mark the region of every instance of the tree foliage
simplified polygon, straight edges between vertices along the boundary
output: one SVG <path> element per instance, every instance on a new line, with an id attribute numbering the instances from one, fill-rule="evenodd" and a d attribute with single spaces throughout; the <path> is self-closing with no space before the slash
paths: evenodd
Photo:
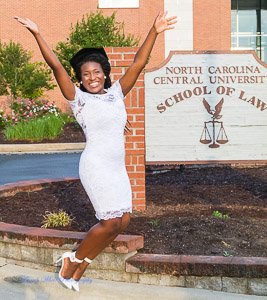
<path id="1" fill-rule="evenodd" d="M 68 39 L 64 42 L 59 42 L 56 47 L 56 52 L 60 60 L 64 67 L 68 70 L 70 75 L 70 68 L 69 61 L 76 52 L 82 48 L 89 47 L 130 47 L 138 45 L 139 40 L 130 34 L 126 35 L 124 32 L 124 23 L 117 22 L 115 18 L 116 15 L 115 12 L 110 16 L 104 16 L 100 10 L 98 12 L 85 15 L 80 22 L 77 22 L 75 26 L 71 25 L 71 31 Z"/>
<path id="2" fill-rule="evenodd" d="M 43 95 L 44 91 L 52 89 L 56 86 L 52 83 L 51 70 L 44 64 L 40 62 L 30 62 L 32 56 L 30 52 L 23 49 L 19 43 L 15 43 L 11 41 L 7 44 L 6 44 L 0 42 L 0 95 L 10 95 L 12 100 L 19 98 L 17 97 L 24 98 L 35 99 Z"/>

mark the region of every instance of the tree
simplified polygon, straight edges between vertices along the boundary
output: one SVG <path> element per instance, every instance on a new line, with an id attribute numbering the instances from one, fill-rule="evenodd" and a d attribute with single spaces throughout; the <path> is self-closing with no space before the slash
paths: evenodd
<path id="1" fill-rule="evenodd" d="M 64 67 L 68 70 L 69 74 L 71 74 L 69 61 L 76 52 L 82 48 L 91 47 L 130 47 L 138 45 L 139 39 L 136 39 L 132 34 L 125 35 L 124 30 L 124 23 L 117 22 L 115 19 L 115 12 L 110 16 L 104 16 L 101 11 L 99 12 L 93 13 L 85 15 L 80 22 L 77 22 L 75 26 L 71 26 L 71 31 L 69 37 L 66 42 L 59 42 L 56 47 L 56 52 L 60 60 Z"/>
<path id="2" fill-rule="evenodd" d="M 52 83 L 51 71 L 45 64 L 38 62 L 31 63 L 30 61 L 32 56 L 30 52 L 23 49 L 19 43 L 15 43 L 11 41 L 7 44 L 3 44 L 0 40 L 0 95 L 9 95 L 12 102 L 19 97 L 24 98 L 35 99 L 43 95 L 44 91 L 52 89 L 56 86 Z"/>

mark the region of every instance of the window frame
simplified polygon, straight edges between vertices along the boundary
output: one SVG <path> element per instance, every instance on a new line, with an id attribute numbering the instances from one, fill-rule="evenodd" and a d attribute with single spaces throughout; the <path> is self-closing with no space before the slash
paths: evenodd
<path id="1" fill-rule="evenodd" d="M 231 39 L 231 49 L 234 50 L 241 50 L 248 49 L 255 50 L 260 59 L 264 61 L 266 56 L 267 47 L 261 42 L 262 38 L 266 38 L 267 34 L 262 32 L 262 14 L 263 10 L 266 10 L 264 5 L 260 6 L 260 9 L 258 9 L 258 13 L 256 6 L 255 8 L 257 16 L 257 32 L 252 34 L 250 33 L 252 32 L 245 32 L 239 31 L 239 16 L 238 11 L 240 11 L 238 3 L 239 0 L 232 0 L 232 10 L 231 8 L 232 14 L 232 19 L 231 24 L 232 22 Z M 240 42 L 240 38 L 255 38 L 255 45 L 251 44 L 246 46 L 240 46 L 239 44 Z M 236 31 L 233 31 L 233 24 L 236 24 Z M 235 42 L 233 41 L 235 38 Z M 237 13 L 232 13 L 235 12 Z"/>

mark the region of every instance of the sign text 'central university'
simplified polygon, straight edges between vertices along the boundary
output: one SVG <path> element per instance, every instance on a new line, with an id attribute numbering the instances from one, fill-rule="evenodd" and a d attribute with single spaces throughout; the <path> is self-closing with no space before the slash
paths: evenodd
<path id="1" fill-rule="evenodd" d="M 267 69 L 265 64 L 258 60 L 253 52 L 215 53 L 186 53 L 172 52 L 163 67 L 145 72 L 146 114 L 146 162 L 169 162 L 186 163 L 215 161 L 219 162 L 230 161 L 267 161 Z"/>

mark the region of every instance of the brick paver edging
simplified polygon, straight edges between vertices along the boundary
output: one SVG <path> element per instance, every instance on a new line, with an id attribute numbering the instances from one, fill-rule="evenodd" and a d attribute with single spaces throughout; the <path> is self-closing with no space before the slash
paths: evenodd
<path id="1" fill-rule="evenodd" d="M 147 254 L 138 254 L 127 260 L 126 269 L 129 272 L 159 274 L 166 274 L 179 276 L 183 275 L 190 276 L 219 276 L 236 277 L 259 278 L 267 278 L 267 257 L 234 257 L 212 256 L 186 255 L 169 255 Z"/>
<path id="2" fill-rule="evenodd" d="M 38 228 L 0 222 L 0 241 L 7 243 L 14 244 L 24 245 L 32 247 L 47 248 L 51 248 L 70 249 L 71 244 L 74 247 L 78 245 L 82 240 L 86 234 L 86 232 L 64 231 L 52 229 Z M 120 235 L 103 251 L 109 253 L 129 253 L 141 249 L 143 246 L 143 237 L 135 235 Z"/>
<path id="3" fill-rule="evenodd" d="M 66 178 L 59 179 L 49 178 L 33 180 L 21 181 L 13 183 L 8 183 L 0 186 L 0 197 L 5 197 L 12 196 L 19 192 L 31 192 L 35 191 L 42 190 L 44 186 L 51 183 L 62 182 L 78 181 L 80 179 L 76 177 L 64 177 Z"/>
<path id="4" fill-rule="evenodd" d="M 97 258 L 93 263 L 91 268 L 87 269 L 85 275 L 90 277 L 140 283 L 201 288 L 238 293 L 261 295 L 267 296 L 267 257 L 231 257 L 209 256 L 170 255 L 148 254 L 137 254 L 138 250 L 144 247 L 144 240 L 142 236 L 126 235 L 119 235 Z M 53 264 L 55 260 L 62 252 L 75 248 L 81 241 L 86 233 L 30 227 L 0 222 L 0 256 L 18 264 L 53 271 Z M 0 197 L 9 196 L 22 191 L 32 191 L 41 190 L 46 184 L 63 181 L 76 181 L 78 178 L 65 178 L 63 179 L 45 179 L 21 182 L 0 186 Z"/>

